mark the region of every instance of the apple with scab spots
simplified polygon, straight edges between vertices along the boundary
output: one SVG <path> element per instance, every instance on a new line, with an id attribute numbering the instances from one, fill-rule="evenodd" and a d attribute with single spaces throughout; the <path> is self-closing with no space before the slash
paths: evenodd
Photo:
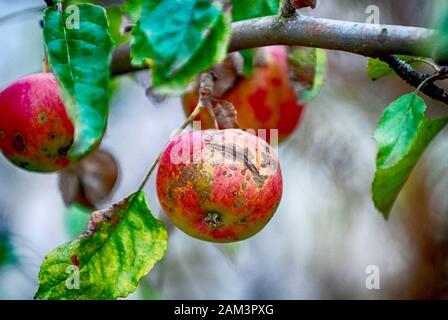
<path id="1" fill-rule="evenodd" d="M 71 162 L 66 155 L 73 142 L 74 136 L 74 127 L 67 113 L 60 95 L 60 87 L 52 73 L 42 73 L 28 76 L 16 81 L 0 92 L 0 148 L 3 154 L 14 164 L 29 171 L 44 172 L 56 171 L 68 166 Z"/>
<path id="2" fill-rule="evenodd" d="M 276 210 L 281 199 L 283 185 L 280 165 L 274 149 L 264 140 L 250 133 L 237 129 L 228 129 L 224 130 L 202 130 L 183 133 L 169 143 L 161 155 L 156 179 L 157 193 L 162 207 L 169 218 L 180 229 L 192 237 L 213 242 L 232 242 L 246 239 L 257 233 L 269 222 Z"/>
<path id="3" fill-rule="evenodd" d="M 298 125 L 302 115 L 305 106 L 297 102 L 296 96 L 288 75 L 288 61 L 287 53 L 284 47 L 280 46 L 273 46 L 261 48 L 259 53 L 261 62 L 254 68 L 253 73 L 250 77 L 241 77 L 232 88 L 227 91 L 224 95 L 216 98 L 231 102 L 235 107 L 238 113 L 238 121 L 240 129 L 251 129 L 256 130 L 263 129 L 278 129 L 278 139 L 280 142 L 286 139 L 295 129 Z M 185 94 L 182 99 L 185 113 L 188 115 L 193 111 L 198 101 L 198 89 L 195 87 Z M 214 128 L 214 123 L 209 115 L 207 110 L 202 110 L 196 120 L 200 120 L 202 128 L 209 129 Z M 269 142 L 269 130 L 266 133 Z"/>

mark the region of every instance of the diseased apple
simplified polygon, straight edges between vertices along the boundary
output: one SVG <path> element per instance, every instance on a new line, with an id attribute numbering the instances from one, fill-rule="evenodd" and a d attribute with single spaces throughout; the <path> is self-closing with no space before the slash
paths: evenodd
<path id="1" fill-rule="evenodd" d="M 0 92 L 0 148 L 3 154 L 14 164 L 27 170 L 41 172 L 50 172 L 62 169 L 70 164 L 67 153 L 73 142 L 74 136 L 74 127 L 68 116 L 63 102 L 61 98 L 59 86 L 53 74 L 49 73 L 42 73 L 28 76 L 16 81 Z"/>
<path id="2" fill-rule="evenodd" d="M 262 47 L 260 54 L 262 62 L 254 68 L 252 77 L 246 78 L 240 78 L 234 86 L 227 92 L 223 95 L 215 98 L 229 101 L 234 105 L 238 113 L 238 122 L 241 129 L 251 129 L 255 130 L 264 129 L 277 129 L 279 141 L 285 140 L 294 130 L 297 126 L 301 118 L 302 113 L 304 109 L 304 105 L 298 103 L 292 86 L 289 79 L 288 70 L 287 52 L 284 47 L 280 46 Z M 192 112 L 197 104 L 198 98 L 198 91 L 197 87 L 186 93 L 183 97 L 183 104 L 185 112 L 188 115 Z M 201 125 L 203 129 L 207 129 L 214 128 L 214 124 L 207 110 L 202 110 L 197 119 L 201 121 Z M 268 137 L 269 139 L 269 130 L 267 130 Z"/>
<path id="3" fill-rule="evenodd" d="M 183 231 L 193 237 L 212 242 L 229 242 L 247 239 L 261 230 L 269 221 L 278 207 L 282 193 L 282 174 L 277 156 L 273 148 L 262 139 L 250 133 L 237 129 L 227 129 L 225 130 L 212 130 L 194 131 L 183 133 L 169 143 L 161 156 L 156 179 L 158 197 L 162 207 L 172 222 Z"/>

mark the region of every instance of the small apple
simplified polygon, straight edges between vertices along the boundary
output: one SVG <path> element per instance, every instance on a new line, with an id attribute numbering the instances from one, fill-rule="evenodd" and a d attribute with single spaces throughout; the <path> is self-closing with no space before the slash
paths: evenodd
<path id="1" fill-rule="evenodd" d="M 74 127 L 67 113 L 60 95 L 60 87 L 52 73 L 40 73 L 25 77 L 16 81 L 0 92 L 0 149 L 7 159 L 16 165 L 29 171 L 46 172 L 56 171 L 68 166 L 71 161 L 67 158 L 67 153 L 73 143 L 74 135 Z"/>
<path id="2" fill-rule="evenodd" d="M 298 125 L 300 120 L 305 106 L 297 102 L 293 87 L 289 79 L 288 60 L 286 49 L 281 46 L 261 47 L 259 54 L 261 62 L 254 69 L 251 77 L 241 77 L 232 88 L 222 95 L 215 98 L 231 102 L 236 108 L 238 115 L 238 121 L 240 129 L 251 129 L 255 130 L 264 129 L 278 129 L 278 138 L 280 142 L 286 139 L 295 129 Z M 188 116 L 193 111 L 198 101 L 198 90 L 195 86 L 183 96 L 183 104 L 185 112 Z M 202 110 L 196 120 L 200 120 L 203 129 L 207 129 L 214 128 L 214 124 L 207 110 Z"/>

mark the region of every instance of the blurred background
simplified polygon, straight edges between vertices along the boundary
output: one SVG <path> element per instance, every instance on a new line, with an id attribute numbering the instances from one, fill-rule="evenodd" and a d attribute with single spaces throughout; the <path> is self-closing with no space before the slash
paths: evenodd
<path id="1" fill-rule="evenodd" d="M 213 244 L 193 239 L 175 228 L 170 228 L 169 249 L 165 257 L 142 282 L 138 290 L 128 298 L 134 299 L 381 299 L 448 298 L 448 142 L 446 129 L 431 145 L 400 196 L 388 222 L 375 209 L 371 200 L 370 187 L 375 167 L 375 146 L 372 133 L 383 109 L 400 95 L 413 90 L 397 79 L 387 78 L 372 82 L 366 76 L 366 58 L 346 53 L 328 51 L 328 65 L 325 85 L 320 95 L 307 106 L 300 128 L 278 149 L 285 181 L 283 198 L 277 213 L 265 229 L 249 240 L 229 245 Z M 41 262 L 47 253 L 73 237 L 68 226 L 71 222 L 59 191 L 56 174 L 34 174 L 16 168 L 0 155 L 0 299 L 31 299 L 37 289 L 37 275 Z M 103 206 L 110 205 L 135 191 L 150 164 L 168 140 L 170 133 L 185 119 L 179 98 L 170 98 L 159 104 L 147 98 L 141 78 L 147 76 L 145 70 L 141 76 L 127 75 L 116 78 L 108 129 L 102 146 L 117 159 L 120 169 L 118 185 L 113 195 Z M 43 47 L 39 9 L 32 9 L 28 13 L 5 20 L 0 19 L 0 90 L 19 77 L 40 71 L 42 67 Z M 319 0 L 316 10 L 304 10 L 304 14 L 335 19 L 366 22 L 366 7 L 373 4 L 379 6 L 381 23 L 430 27 L 434 1 L 401 1 Z M 0 17 L 19 10 L 42 6 L 44 1 L 28 0 L 14 1 L 0 0 Z M 378 266 L 380 273 L 380 290 L 366 289 L 366 268 L 370 265 Z M 154 215 L 165 219 L 158 202 L 153 178 L 145 189 Z M 426 97 L 432 115 L 447 115 L 446 107 Z"/>

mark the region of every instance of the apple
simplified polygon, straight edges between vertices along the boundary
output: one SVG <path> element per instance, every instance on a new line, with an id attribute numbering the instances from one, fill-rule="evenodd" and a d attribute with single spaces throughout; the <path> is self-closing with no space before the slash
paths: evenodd
<path id="1" fill-rule="evenodd" d="M 162 207 L 169 218 L 178 228 L 194 238 L 214 242 L 232 242 L 246 239 L 257 233 L 269 222 L 276 210 L 281 199 L 283 185 L 281 169 L 274 149 L 264 140 L 250 133 L 237 129 L 215 130 L 211 129 L 187 132 L 183 133 L 169 143 L 161 155 L 156 180 L 157 194 Z"/>
<path id="2" fill-rule="evenodd" d="M 214 97 L 231 102 L 236 108 L 238 115 L 238 122 L 241 129 L 252 129 L 256 131 L 260 129 L 277 129 L 278 131 L 278 138 L 280 142 L 284 140 L 295 130 L 299 123 L 305 106 L 297 102 L 296 96 L 289 78 L 288 71 L 288 60 L 286 49 L 281 46 L 262 47 L 259 53 L 261 62 L 254 68 L 253 73 L 251 77 L 241 77 L 236 84 L 221 96 Z M 182 98 L 185 113 L 188 115 L 193 111 L 198 101 L 198 87 L 193 87 Z M 209 115 L 207 110 L 202 110 L 196 120 L 201 121 L 201 127 L 204 129 L 214 128 L 214 123 Z M 268 130 L 267 135 L 269 142 L 269 130 Z"/>
<path id="3" fill-rule="evenodd" d="M 17 166 L 30 171 L 43 172 L 50 172 L 59 170 L 68 166 L 71 162 L 67 155 L 74 139 L 74 126 L 67 114 L 64 104 L 61 98 L 59 85 L 52 73 L 40 73 L 24 77 L 14 82 L 0 92 L 0 149 L 7 159 Z"/>

